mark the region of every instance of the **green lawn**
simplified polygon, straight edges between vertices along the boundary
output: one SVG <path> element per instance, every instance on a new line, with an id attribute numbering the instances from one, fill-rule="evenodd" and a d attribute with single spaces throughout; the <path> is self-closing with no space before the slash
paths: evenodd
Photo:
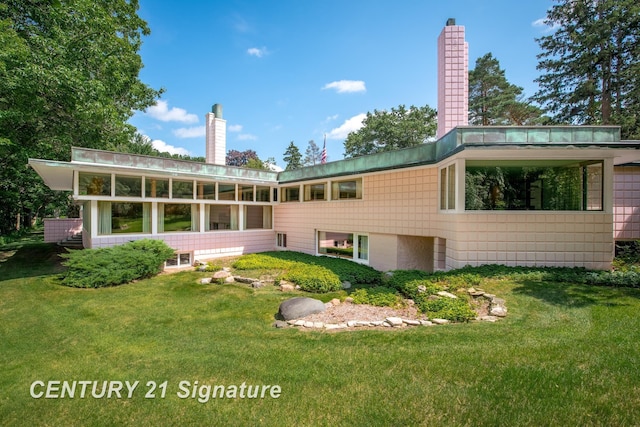
<path id="1" fill-rule="evenodd" d="M 494 280 L 484 289 L 505 298 L 510 315 L 502 322 L 330 333 L 271 327 L 280 302 L 292 296 L 268 287 L 256 290 L 242 285 L 199 285 L 198 281 L 205 273 L 188 272 L 166 275 L 115 288 L 79 289 L 56 285 L 56 246 L 24 243 L 0 249 L 0 424 L 5 425 L 117 425 L 414 426 L 446 426 L 637 425 L 640 418 L 640 289 L 594 287 L 530 281 Z M 131 399 L 59 398 L 32 398 L 29 391 L 33 381 L 141 381 Z M 279 385 L 280 398 L 213 399 L 201 404 L 194 398 L 178 398 L 180 381 L 212 385 Z M 165 397 L 145 398 L 148 381 L 167 382 Z"/>

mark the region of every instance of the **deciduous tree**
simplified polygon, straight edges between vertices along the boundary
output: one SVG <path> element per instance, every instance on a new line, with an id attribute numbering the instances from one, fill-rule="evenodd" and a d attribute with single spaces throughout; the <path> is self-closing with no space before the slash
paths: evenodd
<path id="1" fill-rule="evenodd" d="M 419 107 L 412 106 L 407 109 L 403 104 L 397 108 L 393 108 L 389 111 L 380 111 L 368 112 L 363 122 L 363 127 L 356 131 L 349 134 L 345 141 L 345 157 L 353 157 L 410 147 L 421 144 L 435 136 L 437 125 L 436 111 L 429 106 Z"/>

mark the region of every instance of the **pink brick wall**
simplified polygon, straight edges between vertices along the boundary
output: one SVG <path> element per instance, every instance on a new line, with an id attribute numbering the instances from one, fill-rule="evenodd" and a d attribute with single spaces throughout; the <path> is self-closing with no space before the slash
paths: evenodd
<path id="1" fill-rule="evenodd" d="M 614 171 L 614 204 L 613 208 L 614 216 L 614 235 L 616 240 L 636 240 L 640 239 L 640 167 L 636 166 L 615 167 Z"/>
<path id="2" fill-rule="evenodd" d="M 449 25 L 444 27 L 438 39 L 438 123 L 437 138 L 441 137 L 457 126 L 463 126 L 468 124 L 468 45 L 465 41 L 465 26 Z"/>
<path id="3" fill-rule="evenodd" d="M 51 218 L 51 219 L 44 219 L 44 241 L 48 243 L 58 242 L 74 235 L 82 231 L 82 219 L 78 218 L 58 219 Z"/>

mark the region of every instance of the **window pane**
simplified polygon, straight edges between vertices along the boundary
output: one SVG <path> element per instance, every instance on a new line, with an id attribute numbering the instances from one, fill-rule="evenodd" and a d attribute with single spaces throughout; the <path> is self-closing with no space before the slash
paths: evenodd
<path id="1" fill-rule="evenodd" d="M 120 233 L 150 233 L 151 225 L 151 203 L 121 203 L 111 202 L 111 232 L 115 234 Z"/>
<path id="2" fill-rule="evenodd" d="M 455 209 L 455 164 L 448 167 L 448 190 L 447 209 Z"/>
<path id="3" fill-rule="evenodd" d="M 191 263 L 191 254 L 189 253 L 180 253 L 178 257 L 179 257 L 179 265 L 182 266 L 190 265 Z"/>
<path id="4" fill-rule="evenodd" d="M 256 189 L 256 201 L 261 202 L 268 202 L 270 201 L 269 197 L 270 193 L 270 189 L 269 187 L 265 187 L 257 186 Z"/>
<path id="5" fill-rule="evenodd" d="M 325 200 L 325 183 L 319 184 L 312 184 L 304 186 L 304 201 L 310 201 Z"/>
<path id="6" fill-rule="evenodd" d="M 254 199 L 253 194 L 253 186 L 240 186 L 241 198 L 242 201 L 251 201 L 251 203 Z"/>
<path id="7" fill-rule="evenodd" d="M 245 229 L 271 229 L 271 206 L 262 206 L 248 205 L 244 207 L 244 217 Z"/>
<path id="8" fill-rule="evenodd" d="M 283 198 L 282 202 L 298 202 L 300 197 L 299 192 L 300 194 L 300 190 L 299 187 L 288 187 L 283 189 L 284 191 Z"/>
<path id="9" fill-rule="evenodd" d="M 218 200 L 231 200 L 235 201 L 236 199 L 236 193 L 235 195 L 236 188 L 235 184 L 219 184 L 218 187 L 219 194 L 218 195 Z"/>
<path id="10" fill-rule="evenodd" d="M 215 200 L 215 183 L 197 182 L 197 198 L 207 200 Z"/>
<path id="11" fill-rule="evenodd" d="M 172 197 L 174 198 L 189 199 L 193 199 L 193 181 L 186 181 L 172 180 Z"/>
<path id="12" fill-rule="evenodd" d="M 178 257 L 179 256 L 175 255 L 173 257 L 167 260 L 166 259 L 165 266 L 168 267 L 174 267 L 178 266 Z"/>
<path id="13" fill-rule="evenodd" d="M 334 232 L 326 232 L 318 231 L 318 252 L 321 254 L 343 257 L 353 259 L 353 234 Z"/>
<path id="14" fill-rule="evenodd" d="M 586 210 L 603 210 L 603 163 L 597 163 L 586 166 L 587 197 L 587 203 Z"/>
<path id="15" fill-rule="evenodd" d="M 210 205 L 205 208 L 209 209 L 208 221 L 206 218 L 205 221 L 208 225 L 207 231 L 222 230 L 238 230 L 238 205 Z"/>
<path id="16" fill-rule="evenodd" d="M 115 195 L 117 196 L 142 197 L 142 178 L 140 177 L 122 176 L 116 175 L 115 180 Z"/>
<path id="17" fill-rule="evenodd" d="M 332 182 L 332 199 L 336 200 L 345 199 L 361 199 L 361 186 L 362 180 L 351 180 L 353 181 Z"/>
<path id="18" fill-rule="evenodd" d="M 78 195 L 90 195 L 111 196 L 111 175 L 109 174 L 86 173 L 80 172 L 79 175 L 79 184 Z"/>
<path id="19" fill-rule="evenodd" d="M 151 178 L 147 177 L 145 180 L 145 197 L 154 198 L 169 198 L 169 180 L 165 179 Z"/>
<path id="20" fill-rule="evenodd" d="M 358 259 L 364 260 L 368 260 L 368 236 L 359 235 L 358 238 Z"/>
<path id="21" fill-rule="evenodd" d="M 188 204 L 163 204 L 164 209 L 162 222 L 164 227 L 160 232 L 196 231 L 197 227 L 192 227 L 192 205 Z M 160 211 L 159 215 L 163 213 Z"/>
<path id="22" fill-rule="evenodd" d="M 447 209 L 447 202 L 446 204 L 447 197 L 447 172 L 446 168 L 442 168 L 440 172 L 440 209 L 445 210 L 443 209 Z"/>

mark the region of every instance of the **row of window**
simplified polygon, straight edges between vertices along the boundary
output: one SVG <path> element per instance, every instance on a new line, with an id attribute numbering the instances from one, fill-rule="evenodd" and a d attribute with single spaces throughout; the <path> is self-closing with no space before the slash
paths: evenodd
<path id="1" fill-rule="evenodd" d="M 227 205 L 221 204 L 205 205 L 203 210 L 198 204 L 186 204 L 158 203 L 157 216 L 157 233 L 182 232 L 200 232 L 201 215 L 204 216 L 204 231 L 227 230 L 240 230 L 241 213 L 242 208 L 242 230 L 261 229 L 272 229 L 272 207 L 263 205 Z M 98 204 L 98 220 L 97 229 L 98 235 L 121 234 L 151 233 L 152 227 L 152 203 L 125 203 L 101 201 Z"/>
<path id="2" fill-rule="evenodd" d="M 540 210 L 563 211 L 596 211 L 603 210 L 603 161 L 578 162 L 561 160 L 540 162 L 530 161 L 476 161 L 470 160 L 466 162 L 464 181 L 465 188 L 464 209 L 468 211 L 483 210 Z M 456 210 L 456 165 L 452 164 L 440 169 L 440 210 Z"/>
<path id="3" fill-rule="evenodd" d="M 348 180 L 327 182 L 290 186 L 281 188 L 281 202 L 287 202 L 341 200 L 353 200 L 362 199 L 362 178 Z M 330 192 L 326 190 L 330 187 Z"/>
<path id="4" fill-rule="evenodd" d="M 215 200 L 224 201 L 271 202 L 271 187 L 265 186 L 186 180 L 177 179 L 119 175 L 80 172 L 78 179 L 78 195 L 112 196 L 119 197 L 140 197 L 153 198 Z"/>

